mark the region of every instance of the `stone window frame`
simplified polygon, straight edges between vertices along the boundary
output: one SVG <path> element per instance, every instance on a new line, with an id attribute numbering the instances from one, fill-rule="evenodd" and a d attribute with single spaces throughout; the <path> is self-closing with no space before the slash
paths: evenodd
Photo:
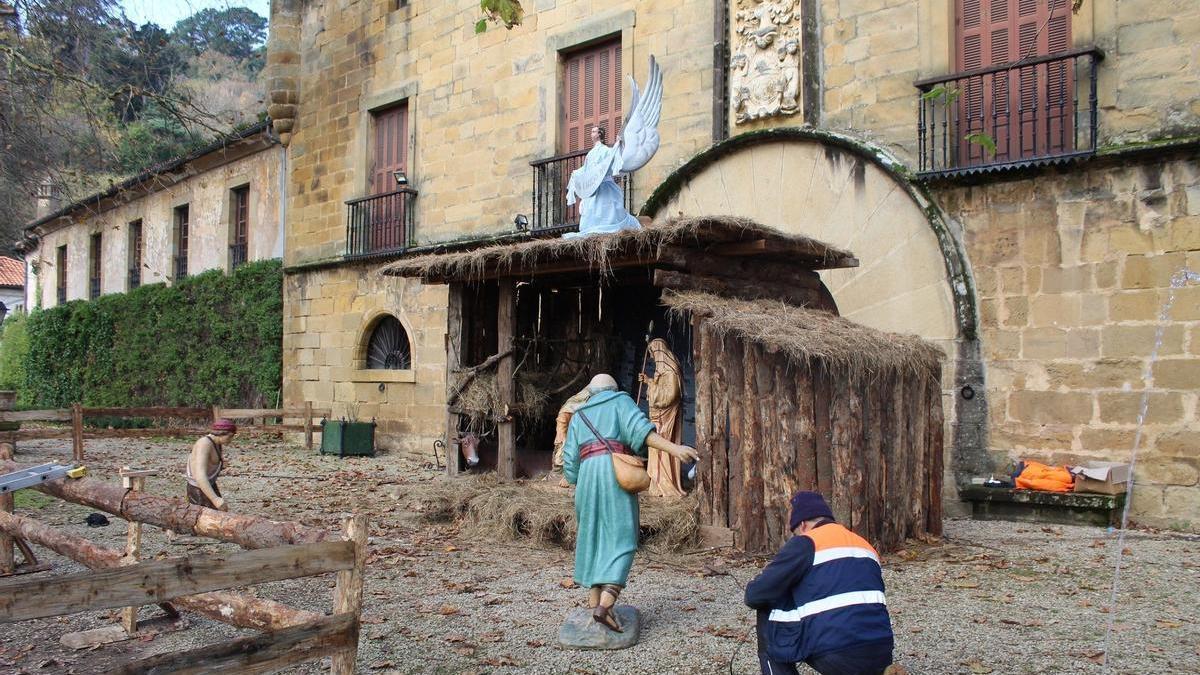
<path id="1" fill-rule="evenodd" d="M 564 78 L 565 60 L 563 56 L 564 52 L 571 52 L 619 36 L 621 44 L 621 71 L 624 77 L 633 72 L 634 65 L 639 54 L 634 38 L 634 29 L 636 25 L 636 10 L 628 9 L 588 19 L 575 25 L 571 29 L 551 34 L 546 37 L 544 63 L 553 65 L 544 69 L 542 92 L 549 92 L 552 100 L 547 103 L 547 109 L 555 122 L 546 126 L 542 140 L 543 146 L 538 156 L 551 157 L 558 154 L 559 140 L 564 131 L 561 127 L 563 98 L 560 94 L 560 85 Z M 628 85 L 623 81 L 622 89 Z"/>
<path id="2" fill-rule="evenodd" d="M 351 368 L 350 382 L 371 383 L 401 383 L 416 384 L 417 359 L 413 329 L 403 312 L 395 312 L 382 309 L 378 309 L 365 314 L 364 319 L 360 324 L 355 342 Z M 409 342 L 409 353 L 410 359 L 409 368 L 389 370 L 383 369 L 371 369 L 366 367 L 366 351 L 372 334 L 377 324 L 385 317 L 395 318 L 401 325 L 405 332 Z"/>
<path id="3" fill-rule="evenodd" d="M 361 107 L 352 156 L 360 158 L 353 166 L 354 175 L 350 184 L 356 186 L 355 197 L 368 196 L 371 191 L 371 169 L 373 165 L 374 131 L 374 113 L 401 105 L 407 106 L 406 173 L 409 188 L 417 189 L 414 175 L 421 165 L 418 153 L 419 146 L 416 142 L 418 123 L 419 87 L 416 79 L 406 81 L 395 87 L 365 96 Z"/>

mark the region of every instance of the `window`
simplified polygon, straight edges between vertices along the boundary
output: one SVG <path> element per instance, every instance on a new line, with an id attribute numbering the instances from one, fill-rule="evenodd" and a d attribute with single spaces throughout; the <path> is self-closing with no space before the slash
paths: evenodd
<path id="1" fill-rule="evenodd" d="M 395 172 L 400 172 L 407 178 L 407 104 L 402 104 L 373 113 L 374 130 L 373 163 L 371 174 L 371 192 L 376 195 L 394 192 L 399 186 Z"/>
<path id="2" fill-rule="evenodd" d="M 958 114 L 963 132 L 959 141 L 961 157 L 967 158 L 981 153 L 964 138 L 973 133 L 989 135 L 996 144 L 995 161 L 1007 161 L 1072 151 L 1074 143 L 1073 108 L 1075 69 L 1065 60 L 968 78 L 961 82 L 958 103 Z M 956 18 L 956 66 L 959 73 L 1067 51 L 1071 46 L 1071 0 L 955 0 Z M 990 163 L 981 159 L 969 163 Z"/>
<path id="3" fill-rule="evenodd" d="M 58 304 L 66 303 L 67 294 L 67 245 L 58 246 L 56 258 L 56 295 Z"/>
<path id="4" fill-rule="evenodd" d="M 99 232 L 90 236 L 89 263 L 90 274 L 89 277 L 89 298 L 94 300 L 99 297 L 101 293 L 102 247 L 102 236 Z"/>
<path id="5" fill-rule="evenodd" d="M 143 256 L 142 220 L 131 221 L 128 226 L 129 234 L 129 266 L 128 289 L 132 290 L 140 287 Z"/>
<path id="6" fill-rule="evenodd" d="M 174 279 L 182 279 L 188 275 L 189 216 L 189 206 L 185 204 L 174 209 L 175 254 L 174 259 Z"/>
<path id="7" fill-rule="evenodd" d="M 408 186 L 407 145 L 408 134 L 407 125 L 408 110 L 406 103 L 372 112 L 373 131 L 372 158 L 369 190 L 370 196 L 348 202 L 347 255 L 364 255 L 405 249 L 411 239 L 412 219 L 412 202 L 416 193 Z"/>
<path id="8" fill-rule="evenodd" d="M 231 195 L 231 209 L 232 213 L 230 255 L 230 270 L 235 269 L 247 261 L 248 245 L 249 185 L 233 189 Z"/>
<path id="9" fill-rule="evenodd" d="M 589 150 L 592 144 L 590 138 L 592 127 L 600 126 L 607 134 L 607 144 L 614 144 L 621 125 L 621 44 L 619 38 L 565 55 L 562 88 L 562 133 L 559 150 L 564 153 Z"/>
<path id="10" fill-rule="evenodd" d="M 411 354 L 408 336 L 400 321 L 391 315 L 383 317 L 375 323 L 367 343 L 365 359 L 367 369 L 407 370 L 411 368 Z"/>

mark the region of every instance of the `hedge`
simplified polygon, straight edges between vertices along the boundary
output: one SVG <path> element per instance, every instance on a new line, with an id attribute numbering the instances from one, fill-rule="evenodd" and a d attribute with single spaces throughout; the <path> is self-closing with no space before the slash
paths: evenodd
<path id="1" fill-rule="evenodd" d="M 16 407 L 28 407 L 26 383 L 26 363 L 29 352 L 29 342 L 27 330 L 27 315 L 22 311 L 9 313 L 3 323 L 0 332 L 0 390 L 17 391 Z"/>
<path id="2" fill-rule="evenodd" d="M 104 295 L 93 301 L 74 301 L 29 315 L 27 323 L 29 350 L 22 403 L 35 407 L 60 408 L 76 402 L 95 407 L 172 406 L 275 407 L 281 384 L 282 302 L 282 267 L 280 261 L 270 260 L 244 264 L 228 275 L 214 269 L 169 285 L 157 284 L 142 286 L 128 293 Z"/>

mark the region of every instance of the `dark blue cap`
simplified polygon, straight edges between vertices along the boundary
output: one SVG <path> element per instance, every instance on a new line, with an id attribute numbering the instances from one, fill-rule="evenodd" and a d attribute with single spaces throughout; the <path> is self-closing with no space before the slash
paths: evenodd
<path id="1" fill-rule="evenodd" d="M 820 493 L 809 491 L 802 491 L 795 494 L 791 500 L 791 510 L 789 522 L 789 530 L 794 531 L 803 522 L 811 519 L 823 517 L 833 520 L 834 516 L 828 504 Z"/>

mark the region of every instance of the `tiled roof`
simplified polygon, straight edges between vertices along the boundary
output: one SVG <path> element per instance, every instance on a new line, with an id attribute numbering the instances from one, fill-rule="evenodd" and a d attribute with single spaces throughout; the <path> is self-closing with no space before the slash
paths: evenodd
<path id="1" fill-rule="evenodd" d="M 12 287 L 23 288 L 24 284 L 24 264 L 22 261 L 8 257 L 0 256 L 0 287 Z"/>

